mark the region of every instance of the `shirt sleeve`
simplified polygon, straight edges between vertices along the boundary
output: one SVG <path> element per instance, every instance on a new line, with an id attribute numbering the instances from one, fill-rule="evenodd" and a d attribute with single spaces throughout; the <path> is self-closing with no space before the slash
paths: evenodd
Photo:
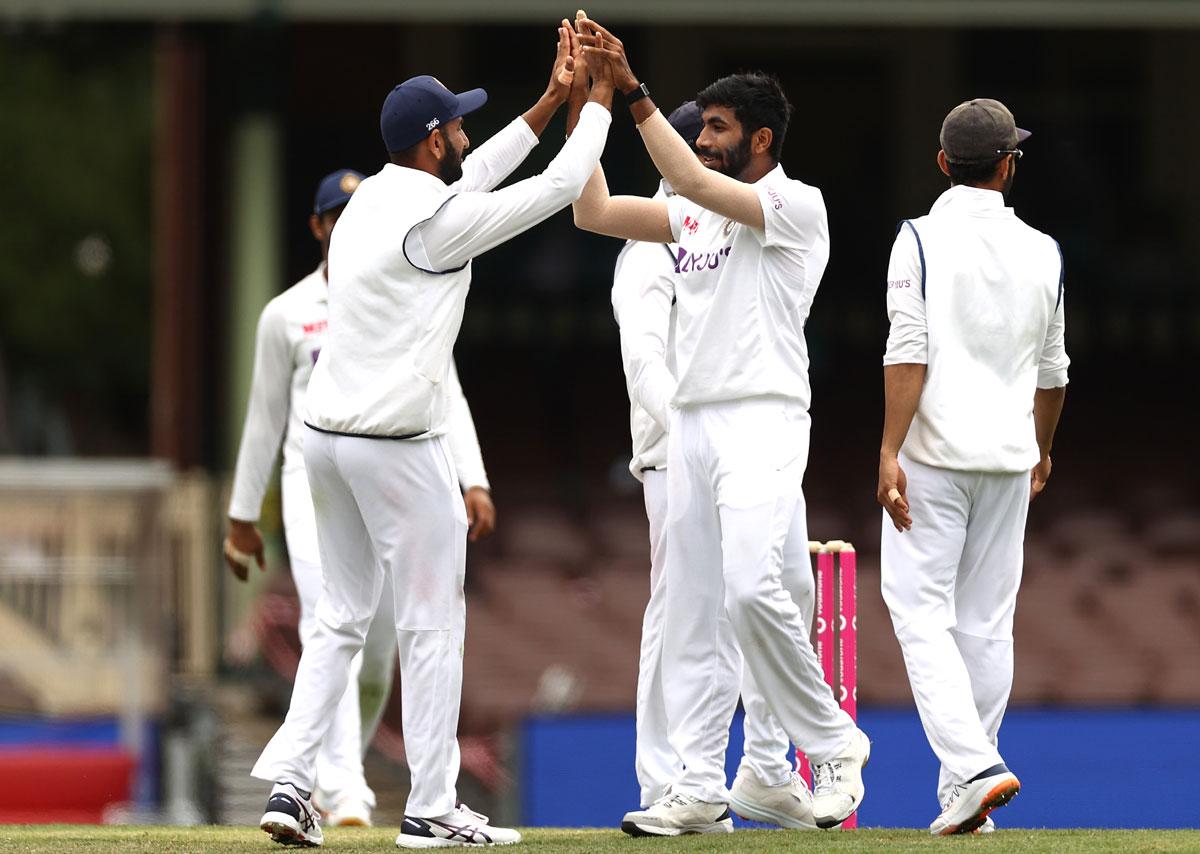
<path id="1" fill-rule="evenodd" d="M 285 316 L 275 303 L 269 303 L 260 316 L 256 337 L 255 360 L 247 411 L 237 459 L 229 513 L 230 518 L 251 522 L 257 521 L 261 512 L 261 506 L 286 428 L 289 410 L 293 357 L 288 341 Z"/>
<path id="2" fill-rule="evenodd" d="M 669 430 L 669 405 L 677 383 L 666 362 L 674 288 L 670 251 L 664 244 L 632 243 L 625 250 L 616 267 L 612 296 L 614 314 L 619 327 L 622 357 L 630 399 L 649 413 L 662 430 Z"/>
<path id="3" fill-rule="evenodd" d="M 490 485 L 482 457 L 480 445 L 470 409 L 461 386 L 455 363 L 452 358 L 447 376 L 449 401 L 448 438 L 451 454 L 459 479 L 460 486 L 464 492 L 473 487 L 481 487 L 490 491 Z"/>
<path id="4" fill-rule="evenodd" d="M 432 217 L 411 229 L 404 241 L 405 254 L 414 265 L 429 272 L 445 272 L 459 269 L 472 259 L 532 227 L 575 201 L 598 164 L 611 122 L 611 113 L 598 103 L 584 105 L 577 128 L 543 173 L 494 192 L 462 192 L 452 196 Z"/>
<path id="5" fill-rule="evenodd" d="M 667 199 L 668 216 L 671 230 L 672 238 L 675 243 L 679 242 L 684 232 L 684 221 L 688 218 L 687 209 L 690 203 L 683 197 L 679 195 L 671 195 Z"/>
<path id="6" fill-rule="evenodd" d="M 763 213 L 764 225 L 763 231 L 759 234 L 764 246 L 806 250 L 815 245 L 822 235 L 827 236 L 828 228 L 826 208 L 820 190 L 792 180 L 785 180 L 775 183 L 768 179 L 755 185 Z"/>
<path id="7" fill-rule="evenodd" d="M 519 117 L 486 141 L 463 160 L 463 176 L 449 188 L 456 192 L 489 191 L 495 188 L 519 166 L 538 143 L 538 139 L 523 118 Z"/>
<path id="8" fill-rule="evenodd" d="M 928 333 L 924 292 L 924 271 L 915 227 L 906 222 L 901 226 L 892 249 L 887 275 L 887 305 L 890 327 L 883 364 L 928 364 Z"/>
<path id="9" fill-rule="evenodd" d="M 1065 349 L 1065 293 L 1060 292 L 1055 311 L 1047 328 L 1047 332 L 1039 362 L 1037 387 L 1044 389 L 1060 388 L 1068 384 L 1068 369 L 1070 362 Z"/>

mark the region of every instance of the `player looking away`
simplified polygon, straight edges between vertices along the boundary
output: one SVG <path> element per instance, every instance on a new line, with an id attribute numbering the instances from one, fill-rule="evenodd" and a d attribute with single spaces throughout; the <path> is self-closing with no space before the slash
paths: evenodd
<path id="1" fill-rule="evenodd" d="M 285 535 L 292 574 L 300 601 L 300 638 L 306 645 L 315 631 L 315 607 L 323 586 L 315 518 L 302 452 L 307 384 L 326 337 L 328 321 L 327 260 L 332 230 L 363 175 L 344 168 L 328 175 L 319 183 L 309 226 L 323 253 L 318 268 L 269 302 L 260 316 L 256 338 L 255 365 L 230 504 L 226 559 L 237 578 L 244 581 L 253 562 L 263 567 L 263 540 L 256 526 L 267 485 L 282 440 L 283 448 L 281 479 Z M 364 779 L 362 760 L 382 716 L 391 688 L 396 650 L 391 594 L 381 597 L 380 607 L 370 626 L 363 651 L 352 660 L 350 686 L 339 703 L 317 757 L 317 800 L 329 825 L 369 825 L 376 797 Z M 449 375 L 451 401 L 450 442 L 474 539 L 494 529 L 495 512 L 472 418 L 452 363 Z"/>
<path id="2" fill-rule="evenodd" d="M 392 582 L 402 684 L 403 731 L 412 785 L 397 846 L 420 848 L 518 842 L 520 833 L 496 826 L 456 801 L 460 757 L 456 734 L 461 696 L 465 617 L 464 578 L 467 522 L 447 441 L 448 371 L 470 284 L 472 259 L 537 224 L 575 200 L 598 162 L 610 125 L 611 75 L 597 74 L 575 131 L 542 174 L 492 192 L 526 156 L 568 94 L 573 76 L 573 30 L 563 22 L 549 85 L 536 104 L 468 157 L 463 117 L 487 102 L 482 88 L 455 95 L 432 76 L 412 77 L 385 98 L 380 127 L 391 162 L 362 182 L 340 220 L 330 245 L 330 323 L 327 342 L 311 379 L 304 456 L 314 501 L 324 581 L 313 638 L 303 650 L 288 716 L 255 765 L 253 776 L 275 783 L 260 827 L 287 844 L 321 844 L 322 834 L 310 800 L 316 755 L 389 576 Z"/>
<path id="3" fill-rule="evenodd" d="M 1023 223 L 1005 203 L 1028 132 L 1017 128 L 1009 110 L 997 100 L 977 99 L 956 106 L 943 121 L 937 163 L 951 184 L 925 216 L 900 223 L 887 273 L 887 305 L 891 326 L 884 358 L 885 411 L 877 496 L 884 509 L 881 548 L 882 586 L 926 735 L 941 764 L 938 793 L 942 811 L 929 828 L 936 835 L 970 832 L 986 824 L 990 810 L 1008 803 L 1021 787 L 997 750 L 997 736 L 1010 693 L 1013 670 L 1013 617 L 1021 573 L 1023 537 L 1029 502 L 1043 489 L 1051 471 L 1051 445 L 1064 401 L 1069 361 L 1064 348 L 1063 262 L 1057 241 Z"/>
<path id="4" fill-rule="evenodd" d="M 626 239 L 676 244 L 676 384 L 670 417 L 665 617 L 662 667 L 671 743 L 685 767 L 666 797 L 648 809 L 629 813 L 622 826 L 628 833 L 664 835 L 710 831 L 721 822 L 729 802 L 723 768 L 714 763 L 705 739 L 727 721 L 718 701 L 719 619 L 725 609 L 741 648 L 748 673 L 790 740 L 810 757 L 814 770 L 814 819 L 820 827 L 834 827 L 855 812 L 864 794 L 860 770 L 869 755 L 869 741 L 835 701 L 814 652 L 803 613 L 781 580 L 785 547 L 803 497 L 801 484 L 808 456 L 809 393 L 803 325 L 828 257 L 827 219 L 820 191 L 786 175 L 779 161 L 790 108 L 776 80 L 759 73 L 722 78 L 696 96 L 705 122 L 694 153 L 662 116 L 630 68 L 620 41 L 592 20 L 578 21 L 589 67 L 608 61 L 655 165 L 677 195 L 664 201 L 630 196 L 610 197 L 602 172 L 596 171 L 575 207 L 576 223 L 584 229 Z"/>

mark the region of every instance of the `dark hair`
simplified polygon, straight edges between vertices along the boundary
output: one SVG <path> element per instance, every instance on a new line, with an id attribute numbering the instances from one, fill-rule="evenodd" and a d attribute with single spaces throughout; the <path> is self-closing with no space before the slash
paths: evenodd
<path id="1" fill-rule="evenodd" d="M 973 186 L 990 182 L 995 174 L 997 165 L 1005 158 L 1001 157 L 991 161 L 963 163 L 954 163 L 947 160 L 947 168 L 953 185 L 964 185 Z"/>
<path id="2" fill-rule="evenodd" d="M 776 77 L 762 72 L 750 72 L 726 76 L 712 83 L 697 94 L 695 101 L 702 111 L 712 106 L 730 106 L 747 137 L 760 128 L 768 128 L 774 133 L 769 152 L 772 158 L 779 161 L 789 120 L 793 109 Z"/>

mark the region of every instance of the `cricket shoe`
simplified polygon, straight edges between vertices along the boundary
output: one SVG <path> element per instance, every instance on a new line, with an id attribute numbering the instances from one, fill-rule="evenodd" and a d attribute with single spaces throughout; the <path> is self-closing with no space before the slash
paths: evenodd
<path id="1" fill-rule="evenodd" d="M 866 735 L 860 729 L 856 730 L 841 754 L 824 763 L 813 763 L 813 811 L 815 824 L 822 829 L 835 828 L 857 811 L 866 793 L 862 778 L 862 770 L 868 762 L 870 754 L 870 743 Z"/>
<path id="2" fill-rule="evenodd" d="M 440 817 L 427 819 L 405 816 L 401 826 L 401 832 L 396 839 L 397 848 L 478 847 L 515 844 L 521 841 L 521 834 L 513 829 L 491 826 L 488 817 L 471 810 L 465 805 L 460 805 L 451 812 Z"/>
<path id="3" fill-rule="evenodd" d="M 996 825 L 990 814 L 985 820 L 984 824 L 974 831 L 975 834 L 981 834 L 992 833 L 996 831 Z"/>
<path id="4" fill-rule="evenodd" d="M 1020 782 L 1002 763 L 988 769 L 966 783 L 954 785 L 941 813 L 930 826 L 931 834 L 937 836 L 960 834 L 969 834 L 982 829 L 992 811 L 1009 803 L 1020 791 Z"/>
<path id="5" fill-rule="evenodd" d="M 271 836 L 272 840 L 285 846 L 318 847 L 324 842 L 318 814 L 311 802 L 311 794 L 300 790 L 291 783 L 277 782 L 273 788 L 264 814 L 260 820 L 260 828 Z"/>
<path id="6" fill-rule="evenodd" d="M 330 827 L 371 827 L 372 808 L 364 798 L 348 796 L 337 800 L 334 807 L 324 814 L 325 824 Z"/>
<path id="7" fill-rule="evenodd" d="M 639 837 L 654 836 L 676 836 L 688 834 L 721 833 L 733 833 L 732 816 L 726 804 L 705 802 L 687 794 L 670 794 L 656 802 L 650 808 L 626 813 L 621 824 L 621 830 L 631 836 Z"/>
<path id="8" fill-rule="evenodd" d="M 793 771 L 788 782 L 777 786 L 767 786 L 762 784 L 754 773 L 746 769 L 740 769 L 731 788 L 731 810 L 743 819 L 775 825 L 783 828 L 813 830 L 817 829 L 813 814 L 813 797 L 803 779 Z"/>

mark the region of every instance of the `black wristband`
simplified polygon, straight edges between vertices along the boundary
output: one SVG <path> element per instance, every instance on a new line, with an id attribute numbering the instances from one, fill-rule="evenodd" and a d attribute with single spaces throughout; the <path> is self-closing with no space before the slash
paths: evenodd
<path id="1" fill-rule="evenodd" d="M 640 83 L 638 87 L 627 93 L 624 93 L 628 107 L 644 98 L 649 97 L 650 93 L 648 86 L 644 83 Z"/>

